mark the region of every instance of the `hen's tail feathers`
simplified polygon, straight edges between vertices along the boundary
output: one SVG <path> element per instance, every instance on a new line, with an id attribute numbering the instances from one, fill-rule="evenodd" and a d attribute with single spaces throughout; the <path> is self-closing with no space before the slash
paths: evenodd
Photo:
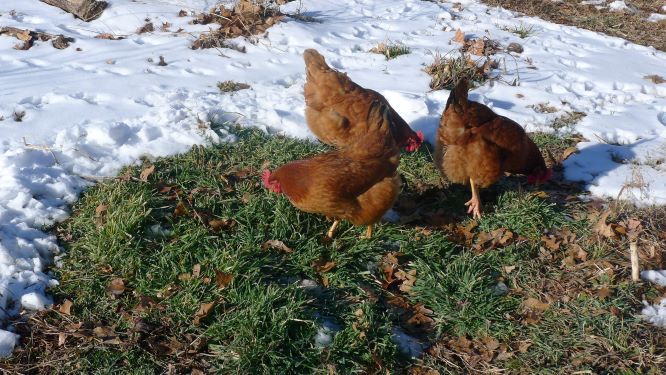
<path id="1" fill-rule="evenodd" d="M 463 107 L 467 106 L 468 98 L 469 83 L 467 78 L 464 77 L 459 79 L 459 81 L 451 92 L 446 104 L 446 108 L 453 104 L 453 105 Z"/>
<path id="2" fill-rule="evenodd" d="M 311 75 L 312 70 L 316 69 L 323 70 L 328 70 L 330 69 L 326 62 L 324 58 L 317 50 L 313 49 L 305 49 L 303 56 L 305 63 L 306 67 L 306 71 Z"/>

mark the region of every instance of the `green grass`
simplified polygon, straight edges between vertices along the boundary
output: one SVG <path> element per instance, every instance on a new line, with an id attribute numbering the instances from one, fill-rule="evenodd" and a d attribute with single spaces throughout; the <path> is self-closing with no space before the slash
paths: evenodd
<path id="1" fill-rule="evenodd" d="M 460 369 L 505 368 L 511 373 L 554 373 L 562 369 L 619 371 L 657 368 L 665 353 L 659 343 L 664 334 L 647 328 L 634 315 L 643 294 L 650 300 L 660 294 L 652 287 L 626 282 L 626 262 L 619 246 L 597 242 L 587 223 L 572 221 L 570 208 L 529 192 L 501 191 L 497 198 L 484 201 L 488 209 L 473 235 L 503 227 L 526 237 L 502 247 L 477 248 L 455 242 L 450 227 L 431 226 L 418 220 L 407 225 L 380 223 L 371 239 L 358 239 L 365 229 L 342 223 L 333 241 L 322 239 L 329 223 L 325 218 L 297 211 L 285 197 L 270 193 L 260 185 L 260 171 L 329 149 L 319 144 L 264 134 L 260 130 L 229 128 L 237 142 L 194 148 L 188 153 L 128 168 L 119 177 L 89 188 L 72 209 L 72 217 L 54 229 L 66 252 L 59 268 L 52 269 L 60 284 L 52 289 L 57 307 L 16 324 L 25 341 L 12 358 L 0 361 L 0 367 L 14 373 L 56 373 L 137 374 L 205 372 L 231 374 L 301 374 L 408 373 L 426 365 L 443 373 L 460 373 Z M 421 202 L 420 211 L 463 215 L 464 189 L 448 185 L 433 166 L 430 150 L 424 146 L 418 152 L 403 155 L 400 171 L 404 184 L 399 207 L 406 199 Z M 573 229 L 592 260 L 610 262 L 606 265 L 564 262 L 570 250 L 542 251 L 540 236 L 544 233 Z M 397 329 L 411 334 L 424 344 L 440 349 L 425 352 L 418 361 L 402 353 L 392 338 Z M 527 324 L 523 304 L 529 298 L 548 301 L 549 308 Z M 327 345 L 314 341 L 325 325 L 331 328 Z M 294 251 L 284 252 L 263 245 L 277 239 Z M 111 282 L 121 278 L 125 289 L 115 295 L 108 290 Z M 70 312 L 57 312 L 65 299 L 73 302 Z M 490 340 L 496 340 L 491 353 L 477 351 Z M 472 350 L 454 344 L 462 339 L 475 343 Z M 156 167 L 144 182 L 139 174 L 149 166 Z M 601 287 L 613 292 L 602 299 L 596 295 Z M 604 266 L 615 270 L 612 275 L 598 275 Z M 398 259 L 392 268 L 386 268 L 386 258 Z M 415 278 L 410 289 L 405 273 Z M 531 343 L 525 352 L 517 349 L 526 342 Z M 496 356 L 498 350 L 505 350 L 504 358 Z M 317 267 L 331 261 L 329 269 Z M 626 359 L 641 357 L 642 363 Z M 455 225 L 468 224 L 461 218 Z"/>
<path id="2" fill-rule="evenodd" d="M 506 26 L 502 28 L 502 29 L 506 31 L 511 32 L 517 35 L 522 39 L 524 39 L 530 36 L 534 35 L 535 31 L 534 30 L 534 25 L 526 25 L 522 23 L 518 25 Z"/>
<path id="3" fill-rule="evenodd" d="M 465 77 L 470 81 L 470 86 L 475 87 L 481 85 L 490 78 L 488 71 L 477 66 L 477 63 L 464 54 L 456 56 L 449 56 L 435 53 L 433 62 L 424 68 L 424 71 L 431 76 L 431 80 L 428 86 L 433 90 L 452 90 L 460 78 Z M 487 57 L 486 62 L 490 61 Z"/>
<path id="4" fill-rule="evenodd" d="M 387 42 L 381 42 L 375 47 L 370 50 L 370 52 L 381 54 L 385 56 L 386 60 L 390 60 L 402 55 L 405 55 L 411 53 L 410 47 L 405 45 L 401 43 Z"/>
<path id="5" fill-rule="evenodd" d="M 538 238 L 547 229 L 560 229 L 567 223 L 566 216 L 559 210 L 555 207 L 555 203 L 549 202 L 532 194 L 520 194 L 513 191 L 509 191 L 500 195 L 497 202 L 494 211 L 483 216 L 479 222 L 479 228 L 484 231 L 488 232 L 500 228 L 506 228 L 520 235 L 532 238 Z"/>
<path id="6" fill-rule="evenodd" d="M 245 89 L 249 89 L 250 85 L 243 83 L 227 80 L 228 81 L 219 82 L 218 81 L 217 86 L 221 92 L 234 92 L 239 91 Z"/>

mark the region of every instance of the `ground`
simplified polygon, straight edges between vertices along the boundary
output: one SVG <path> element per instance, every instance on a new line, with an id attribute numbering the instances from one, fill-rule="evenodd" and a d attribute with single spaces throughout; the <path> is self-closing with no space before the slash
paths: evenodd
<path id="1" fill-rule="evenodd" d="M 293 2 L 241 16 L 207 1 L 112 1 L 100 19 L 86 23 L 45 4 L 9 0 L 0 7 L 0 25 L 29 30 L 0 30 L 0 96 L 0 165 L 4 166 L 0 210 L 0 355 L 5 373 L 104 372 L 113 373 L 198 372 L 329 373 L 377 372 L 429 374 L 505 370 L 510 373 L 594 372 L 599 373 L 658 373 L 664 365 L 664 331 L 648 324 L 663 324 L 664 288 L 631 279 L 629 243 L 637 244 L 641 269 L 662 269 L 665 234 L 666 158 L 666 55 L 658 50 L 662 29 L 646 19 L 649 12 L 665 12 L 654 5 L 636 1 L 638 12 L 612 13 L 609 6 L 562 3 L 564 23 L 624 37 L 644 46 L 573 27 L 555 24 L 475 2 L 402 2 L 330 1 Z M 358 239 L 363 230 L 344 224 L 332 242 L 322 238 L 330 221 L 295 210 L 286 200 L 260 188 L 259 171 L 326 149 L 312 140 L 303 119 L 303 48 L 318 48 L 332 66 L 348 73 L 352 80 L 382 93 L 415 130 L 421 130 L 432 143 L 453 75 L 463 71 L 475 76 L 470 97 L 523 124 L 556 171 L 552 183 L 528 188 L 523 177 L 508 177 L 482 194 L 486 216 L 473 222 L 463 210 L 469 189 L 448 183 L 432 165 L 432 145 L 402 157 L 400 171 L 404 186 L 400 198 L 370 241 Z M 506 7 L 548 19 L 549 14 L 504 1 Z M 624 28 L 601 20 L 619 19 L 633 26 Z"/>

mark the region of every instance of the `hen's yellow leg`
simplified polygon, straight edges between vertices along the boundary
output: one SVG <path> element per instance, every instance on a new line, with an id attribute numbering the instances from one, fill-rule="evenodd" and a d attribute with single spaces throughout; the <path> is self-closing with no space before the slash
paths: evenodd
<path id="1" fill-rule="evenodd" d="M 328 238 L 332 238 L 335 230 L 337 227 L 340 221 L 335 219 L 332 225 L 329 230 L 328 229 L 327 236 Z"/>
<path id="2" fill-rule="evenodd" d="M 470 184 L 472 192 L 472 198 L 464 204 L 468 207 L 468 213 L 473 214 L 473 218 L 481 218 L 481 205 L 479 196 L 477 188 L 472 178 L 470 178 Z"/>
<path id="3" fill-rule="evenodd" d="M 373 226 L 372 224 L 367 226 L 366 234 L 362 237 L 365 238 L 371 238 L 373 231 Z"/>

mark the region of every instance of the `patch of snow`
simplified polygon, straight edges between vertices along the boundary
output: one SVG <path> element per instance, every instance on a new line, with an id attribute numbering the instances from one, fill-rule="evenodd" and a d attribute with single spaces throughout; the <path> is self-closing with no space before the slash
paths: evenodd
<path id="1" fill-rule="evenodd" d="M 641 316 L 647 321 L 659 327 L 666 328 L 666 299 L 662 299 L 659 304 L 651 305 L 645 301 L 643 301 L 644 305 L 643 309 L 641 311 Z"/>
<path id="2" fill-rule="evenodd" d="M 332 344 L 335 333 L 341 330 L 342 328 L 330 318 L 324 318 L 321 325 L 318 330 L 315 336 L 315 346 L 319 348 L 324 348 L 329 346 Z"/>
<path id="3" fill-rule="evenodd" d="M 658 22 L 664 20 L 666 20 L 666 14 L 652 13 L 646 20 L 649 22 Z"/>
<path id="4" fill-rule="evenodd" d="M 621 11 L 628 10 L 629 8 L 626 3 L 622 0 L 617 0 L 608 4 L 608 8 L 612 11 Z"/>
<path id="5" fill-rule="evenodd" d="M 648 270 L 646 271 L 642 271 L 640 274 L 641 279 L 647 281 L 657 284 L 661 286 L 666 286 L 666 270 Z"/>
<path id="6" fill-rule="evenodd" d="M 18 341 L 19 336 L 11 332 L 3 330 L 0 330 L 0 358 L 4 358 L 10 356 L 14 349 L 14 348 Z"/>
<path id="7" fill-rule="evenodd" d="M 397 345 L 400 352 L 413 358 L 417 358 L 421 356 L 427 345 L 423 343 L 418 339 L 412 336 L 407 334 L 405 331 L 398 327 L 394 327 L 392 330 L 391 340 Z"/>

